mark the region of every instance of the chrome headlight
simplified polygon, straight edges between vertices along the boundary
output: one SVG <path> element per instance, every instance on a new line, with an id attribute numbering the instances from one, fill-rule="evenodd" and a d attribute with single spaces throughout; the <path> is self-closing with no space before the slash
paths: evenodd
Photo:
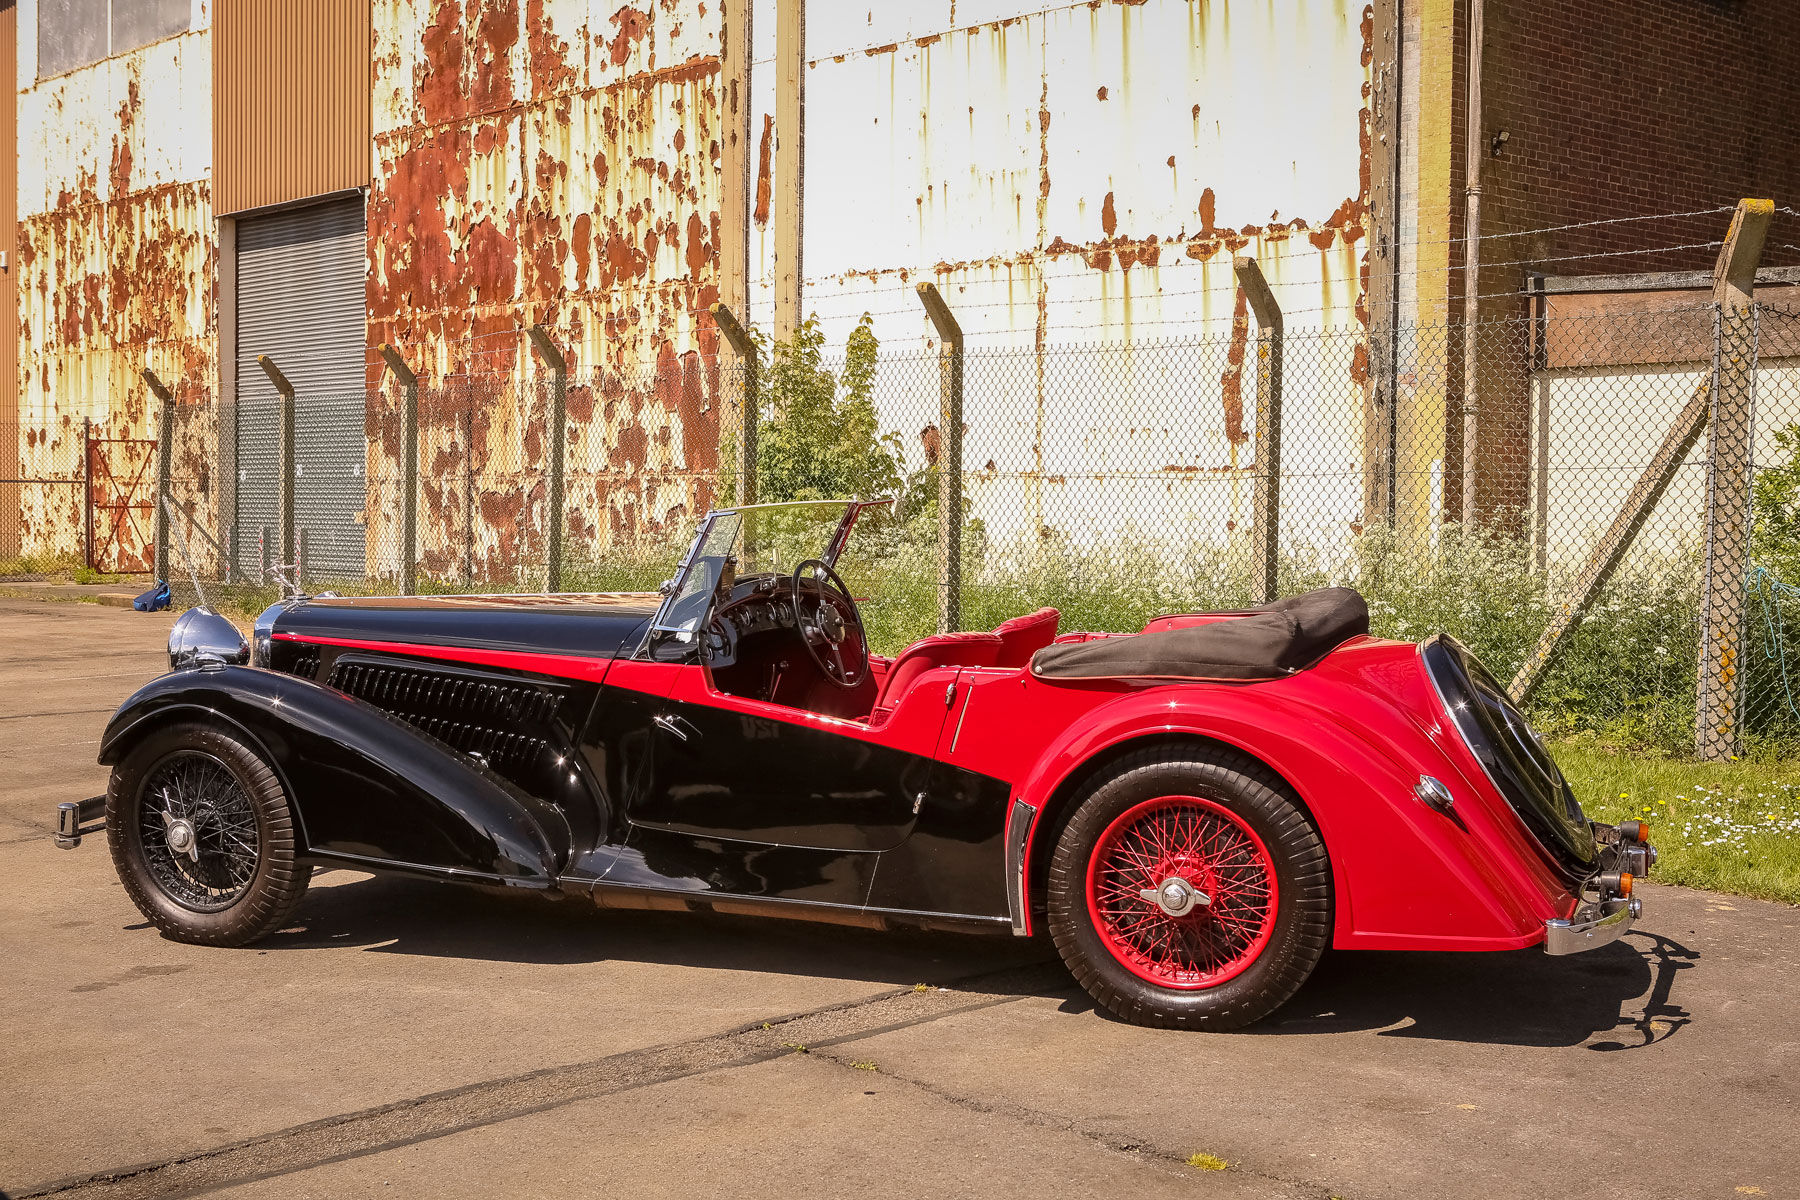
<path id="1" fill-rule="evenodd" d="M 169 635 L 168 650 L 171 671 L 194 666 L 235 664 L 242 665 L 250 662 L 250 648 L 241 634 L 229 621 L 205 606 L 198 606 L 187 611 L 176 622 Z"/>

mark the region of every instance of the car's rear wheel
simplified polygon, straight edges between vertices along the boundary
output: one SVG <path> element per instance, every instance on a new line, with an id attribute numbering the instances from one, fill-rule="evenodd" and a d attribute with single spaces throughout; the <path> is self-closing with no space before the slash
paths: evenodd
<path id="1" fill-rule="evenodd" d="M 1219 1030 L 1257 1021 L 1285 1003 L 1311 973 L 1329 942 L 1331 921 L 1330 871 L 1325 847 L 1307 814 L 1266 766 L 1236 752 L 1167 746 L 1134 754 L 1088 785 L 1058 840 L 1049 871 L 1049 925 L 1058 950 L 1077 980 L 1108 1012 L 1141 1025 Z"/>
<path id="2" fill-rule="evenodd" d="M 306 892 L 310 870 L 296 862 L 293 813 L 279 780 L 257 752 L 228 730 L 207 724 L 183 723 L 154 733 L 135 746 L 114 769 L 107 797 L 107 832 L 114 863 L 127 892 L 142 914 L 175 940 L 234 947 L 252 942 L 283 926 Z"/>

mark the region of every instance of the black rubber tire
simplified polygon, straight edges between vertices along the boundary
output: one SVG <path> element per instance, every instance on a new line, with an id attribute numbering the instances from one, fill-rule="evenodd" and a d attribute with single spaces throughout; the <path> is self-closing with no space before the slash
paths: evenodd
<path id="1" fill-rule="evenodd" d="M 1278 777 L 1263 764 L 1241 753 L 1188 747 L 1157 747 L 1133 754 L 1088 784 L 1075 802 L 1075 811 L 1059 835 L 1048 874 L 1048 924 L 1058 951 L 1075 978 L 1102 1008 L 1127 1021 L 1148 1026 L 1219 1031 L 1242 1027 L 1269 1015 L 1291 998 L 1309 976 L 1330 942 L 1332 926 L 1331 872 L 1325 846 L 1311 820 Z M 1278 897 L 1274 929 L 1259 955 L 1238 975 L 1208 989 L 1188 990 L 1159 986 L 1127 969 L 1106 946 L 1093 924 L 1086 897 L 1087 867 L 1101 835 L 1114 820 L 1139 802 L 1170 795 L 1203 797 L 1232 810 L 1261 838 L 1275 866 Z"/>
<path id="2" fill-rule="evenodd" d="M 206 945 L 243 946 L 284 927 L 304 896 L 310 879 L 310 868 L 296 862 L 296 841 L 291 807 L 279 780 L 261 755 L 228 730 L 213 725 L 188 722 L 154 732 L 132 748 L 113 770 L 107 794 L 106 825 L 110 852 L 125 890 L 142 914 L 173 940 Z M 259 857 L 249 885 L 227 908 L 203 913 L 180 903 L 157 883 L 147 862 L 139 821 L 139 791 L 157 764 L 180 751 L 200 751 L 224 764 L 248 797 L 257 824 Z"/>

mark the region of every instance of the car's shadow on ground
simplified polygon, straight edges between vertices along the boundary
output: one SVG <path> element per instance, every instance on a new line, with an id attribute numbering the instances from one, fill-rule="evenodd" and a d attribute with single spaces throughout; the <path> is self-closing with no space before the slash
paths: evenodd
<path id="1" fill-rule="evenodd" d="M 1551 1047 L 1584 1045 L 1595 1051 L 1634 1050 L 1672 1036 L 1693 1020 L 1679 999 L 1680 972 L 1698 963 L 1700 954 L 1669 939 L 1637 931 L 1615 943 L 1577 955 L 1553 958 L 1538 948 L 1505 953 L 1330 952 L 1291 1002 L 1251 1031 L 1265 1035 L 1323 1034 L 1378 1030 L 1378 1035 L 1477 1043 Z"/>
<path id="2" fill-rule="evenodd" d="M 509 894 L 393 877 L 368 877 L 350 871 L 319 874 L 289 927 L 255 944 L 258 951 L 357 947 L 378 953 L 550 965 L 628 961 L 906 984 L 939 983 L 1006 970 L 1008 984 L 1026 983 L 1030 994 L 1060 995 L 1073 985 L 1047 943 L 977 935 L 899 930 L 889 932 L 809 922 L 711 914 L 599 909 L 583 898 L 555 899 L 533 893 Z M 1046 969 L 1018 975 L 1009 968 L 1043 962 Z"/>
<path id="3" fill-rule="evenodd" d="M 400 878 L 327 871 L 319 876 L 291 926 L 257 944 L 258 951 L 358 947 L 372 952 L 549 965 L 626 961 L 906 984 L 945 984 L 989 975 L 994 989 L 1061 998 L 1064 1012 L 1095 1012 L 1094 1005 L 1061 967 L 1049 942 L 905 930 L 888 932 L 794 921 L 688 913 L 598 910 L 585 900 L 489 892 Z M 1266 1036 L 1371 1032 L 1386 1036 L 1529 1046 L 1584 1046 L 1597 1051 L 1633 1050 L 1671 1037 L 1692 1020 L 1680 1000 L 1680 973 L 1699 962 L 1699 953 L 1669 939 L 1640 932 L 1594 951 L 1558 958 L 1534 949 L 1506 953 L 1330 952 L 1291 1002 L 1249 1031 Z"/>
<path id="4" fill-rule="evenodd" d="M 1246 1033 L 1286 1034 L 1375 1033 L 1379 1036 L 1507 1045 L 1584 1045 L 1593 1051 L 1626 1051 L 1664 1040 L 1693 1021 L 1679 1000 L 1679 972 L 1699 962 L 1698 953 L 1665 937 L 1631 933 L 1621 941 L 1569 957 L 1549 957 L 1540 948 L 1500 954 L 1329 952 L 1291 1001 Z M 1093 1004 L 1086 996 L 1064 1001 L 1064 1011 L 1091 1011 Z"/>
<path id="5" fill-rule="evenodd" d="M 1309 983 L 1267 1028 L 1271 1034 L 1377 1028 L 1388 1036 L 1533 1046 L 1587 1045 L 1596 1051 L 1637 1048 L 1671 1036 L 1692 1019 L 1676 997 L 1679 973 L 1698 962 L 1699 954 L 1666 938 L 1635 933 L 1609 945 L 1575 955 L 1553 958 L 1537 948 L 1505 953 L 1424 953 L 1340 952 L 1329 955 Z"/>

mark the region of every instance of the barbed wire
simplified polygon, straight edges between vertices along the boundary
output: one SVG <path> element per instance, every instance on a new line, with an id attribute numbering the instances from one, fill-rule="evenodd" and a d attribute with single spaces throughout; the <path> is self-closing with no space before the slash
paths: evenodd
<path id="1" fill-rule="evenodd" d="M 1643 255 L 1699 248 L 1717 248 L 1723 239 L 1654 247 L 1596 251 L 1581 255 L 1551 256 L 1482 263 L 1481 269 L 1618 256 Z M 1690 212 L 1607 219 L 1481 236 L 1481 240 L 1519 237 L 1634 221 L 1663 219 L 1733 211 L 1730 207 Z M 989 264 L 979 261 L 958 265 L 957 270 L 1033 264 L 1071 255 L 1116 252 L 1118 247 L 1100 246 L 1062 250 L 1034 249 L 1019 252 L 1006 262 Z M 878 295 L 913 290 L 915 278 L 935 281 L 936 266 L 924 268 L 893 268 L 882 273 L 906 274 L 911 278 L 856 291 L 860 295 Z M 1412 275 L 1437 274 L 1467 270 L 1466 264 L 1450 263 L 1440 267 L 1417 266 L 1385 272 L 1371 272 L 1369 278 L 1391 279 Z M 1204 259 L 1184 258 L 1152 264 L 1151 269 L 1165 271 L 1217 265 L 1217 255 Z M 1019 281 L 1011 278 L 982 278 L 978 276 L 955 281 L 954 288 L 1019 286 Z M 809 289 L 835 284 L 847 286 L 847 279 L 819 276 L 805 281 Z M 1466 239 L 1397 243 L 1404 247 L 1458 244 Z M 1196 239 L 1180 238 L 1158 243 L 1159 260 L 1161 248 L 1181 246 Z M 1218 237 L 1262 236 L 1222 231 Z"/>
<path id="2" fill-rule="evenodd" d="M 1722 245 L 1722 240 L 1621 251 L 1609 251 L 1586 254 L 1515 260 L 1485 264 L 1483 269 L 1626 256 L 1671 253 L 1695 249 L 1712 249 Z M 1038 299 L 1034 296 L 1024 300 L 984 301 L 960 301 L 949 304 L 953 311 L 978 311 L 990 309 L 1045 305 L 1088 304 L 1103 302 L 1089 296 Z M 1459 273 L 1464 268 L 1453 267 L 1403 272 L 1382 272 L 1359 276 L 1359 288 L 1367 281 Z M 1145 301 L 1229 291 L 1221 286 L 1177 289 L 1153 289 L 1142 293 Z M 924 316 L 923 306 L 904 306 L 896 308 L 864 311 L 871 318 L 912 313 Z M 1530 294 L 1521 290 L 1481 294 L 1477 299 Z M 1310 280 L 1303 283 L 1275 285 L 1278 290 L 1285 287 L 1312 287 L 1317 285 Z M 1331 306 L 1318 309 L 1290 309 L 1284 306 L 1283 312 L 1328 311 Z M 773 301 L 755 301 L 752 308 L 767 307 Z M 873 295 L 878 292 L 857 292 L 857 296 Z"/>

